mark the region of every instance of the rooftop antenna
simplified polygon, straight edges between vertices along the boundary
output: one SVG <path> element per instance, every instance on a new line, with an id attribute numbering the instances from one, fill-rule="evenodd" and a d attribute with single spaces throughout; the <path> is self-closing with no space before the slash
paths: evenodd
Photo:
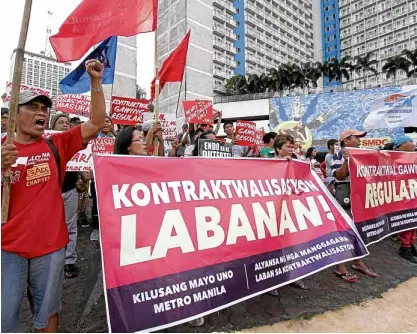
<path id="1" fill-rule="evenodd" d="M 44 51 L 44 55 L 48 57 L 52 57 L 52 53 L 51 46 L 49 40 L 52 31 L 51 28 L 52 17 L 53 15 L 52 11 L 48 10 L 47 14 L 48 14 L 47 26 L 46 31 L 46 35 Z"/>

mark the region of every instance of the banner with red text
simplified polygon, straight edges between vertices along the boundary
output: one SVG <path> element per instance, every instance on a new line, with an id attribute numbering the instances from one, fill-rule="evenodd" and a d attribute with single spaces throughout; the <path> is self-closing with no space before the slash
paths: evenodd
<path id="1" fill-rule="evenodd" d="M 417 228 L 417 153 L 413 152 L 383 151 L 360 149 L 349 149 L 350 154 L 349 163 L 349 168 L 351 180 L 351 201 L 353 217 L 358 231 L 366 245 L 374 243 L 392 234 L 411 229 Z"/>
<path id="2" fill-rule="evenodd" d="M 188 158 L 185 169 L 183 159 L 104 155 L 93 157 L 99 212 L 106 298 L 109 326 L 112 332 L 155 331 L 197 318 L 307 276 L 338 263 L 365 256 L 368 252 L 353 227 L 353 222 L 335 201 L 307 163 L 272 159 L 218 159 Z"/>
<path id="3" fill-rule="evenodd" d="M 235 144 L 241 146 L 251 146 L 253 145 L 255 141 L 256 131 L 256 123 L 248 121 L 239 120 L 238 119 L 236 123 L 235 138 Z"/>
<path id="4" fill-rule="evenodd" d="M 54 104 L 55 110 L 60 111 L 66 113 L 77 115 L 90 118 L 90 107 L 91 101 L 90 96 L 86 95 L 76 94 L 59 94 L 56 99 L 55 106 Z"/>
<path id="5" fill-rule="evenodd" d="M 123 97 L 113 96 L 111 102 L 111 117 L 114 124 L 129 125 L 134 125 L 143 123 L 143 113 L 149 111 L 149 100 L 145 100 Z"/>
<path id="6" fill-rule="evenodd" d="M 38 94 L 49 96 L 51 95 L 51 91 L 28 85 L 21 83 L 20 87 L 20 91 L 29 90 L 30 90 Z M 7 81 L 6 86 L 6 91 L 4 96 L 2 96 L 2 99 L 6 106 L 8 106 L 9 102 L 10 102 L 12 86 L 12 82 Z"/>
<path id="7" fill-rule="evenodd" d="M 183 101 L 183 106 L 185 118 L 187 123 L 210 124 L 214 124 L 213 115 L 213 106 L 211 100 L 200 100 L 196 101 Z"/>
<path id="8" fill-rule="evenodd" d="M 177 123 L 176 116 L 175 114 L 167 113 L 160 113 L 158 122 L 159 121 L 163 130 L 163 138 L 165 141 L 169 141 L 174 140 L 177 134 L 176 129 Z M 144 121 L 151 120 L 149 119 L 154 119 L 154 113 L 145 113 L 144 116 Z"/>

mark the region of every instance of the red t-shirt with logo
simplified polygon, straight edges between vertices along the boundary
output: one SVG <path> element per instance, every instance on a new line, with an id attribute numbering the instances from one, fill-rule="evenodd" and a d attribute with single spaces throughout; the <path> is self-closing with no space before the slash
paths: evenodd
<path id="1" fill-rule="evenodd" d="M 51 149 L 43 137 L 34 143 L 25 145 L 14 142 L 20 154 L 16 166 L 11 168 L 11 182 L 9 216 L 7 223 L 1 226 L 1 250 L 11 252 L 28 259 L 48 254 L 66 246 L 69 240 L 65 219 L 64 205 L 61 195 L 61 189 L 65 176 L 66 165 L 76 152 L 85 148 L 87 146 L 82 144 L 81 127 L 79 126 L 65 132 L 54 134 L 50 137 L 59 152 L 61 166 L 61 179 L 58 183 L 58 171 L 57 164 Z"/>

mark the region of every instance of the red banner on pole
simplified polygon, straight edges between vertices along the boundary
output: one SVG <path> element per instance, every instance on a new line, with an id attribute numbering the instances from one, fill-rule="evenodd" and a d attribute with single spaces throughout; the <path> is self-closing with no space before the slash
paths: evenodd
<path id="1" fill-rule="evenodd" d="M 123 97 L 113 96 L 111 102 L 111 117 L 114 124 L 129 125 L 134 125 L 143 123 L 143 112 L 149 112 L 149 100 L 138 99 Z"/>
<path id="2" fill-rule="evenodd" d="M 273 159 L 213 159 L 189 158 L 184 166 L 184 159 L 178 159 L 125 156 L 95 156 L 94 160 L 95 178 L 100 218 L 101 240 L 109 326 L 112 332 L 154 331 L 190 320 L 226 307 L 350 259 L 363 257 L 367 252 L 351 221 L 310 168 L 308 163 Z"/>
<path id="3" fill-rule="evenodd" d="M 207 124 L 214 124 L 213 113 L 213 106 L 211 100 L 200 100 L 198 101 L 183 101 L 184 114 L 186 119 L 186 123 Z"/>
<path id="4" fill-rule="evenodd" d="M 235 144 L 241 146 L 251 146 L 254 144 L 255 140 L 256 127 L 256 123 L 248 121 L 240 120 L 239 119 L 236 123 L 235 138 Z"/>
<path id="5" fill-rule="evenodd" d="M 357 228 L 362 238 L 367 245 L 377 242 L 387 236 L 403 231 L 417 228 L 417 153 L 413 152 L 383 151 L 360 149 L 349 149 L 350 156 L 349 161 L 349 168 L 351 180 L 351 199 L 352 211 Z"/>
<path id="6" fill-rule="evenodd" d="M 55 108 L 56 110 L 71 114 L 77 115 L 85 117 L 90 117 L 90 107 L 91 101 L 90 96 L 86 95 L 70 94 L 59 94 L 56 99 Z"/>

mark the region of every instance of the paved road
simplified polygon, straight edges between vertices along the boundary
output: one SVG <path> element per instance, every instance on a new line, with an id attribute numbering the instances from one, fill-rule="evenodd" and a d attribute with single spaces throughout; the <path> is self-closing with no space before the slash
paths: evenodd
<path id="1" fill-rule="evenodd" d="M 261 333 L 303 333 L 312 332 L 321 333 L 325 332 L 366 333 L 376 333 L 380 332 L 391 333 L 413 333 L 417 332 L 417 318 L 416 314 L 417 306 L 417 278 L 413 278 L 401 284 L 397 287 L 388 291 L 381 296 L 384 298 L 374 299 L 369 299 L 359 304 L 349 305 L 337 311 L 329 311 L 315 316 L 308 320 L 299 320 L 297 319 L 278 323 L 271 326 L 261 326 L 242 331 L 244 332 Z"/>
<path id="2" fill-rule="evenodd" d="M 398 257 L 398 245 L 387 239 L 370 247 L 371 255 L 364 260 L 382 276 L 374 279 L 360 275 L 358 283 L 352 284 L 347 284 L 333 274 L 331 269 L 326 270 L 309 277 L 305 281 L 310 289 L 305 291 L 293 286 L 287 286 L 280 288 L 280 297 L 274 297 L 267 295 L 261 295 L 210 315 L 206 319 L 206 323 L 203 327 L 195 328 L 187 324 L 181 325 L 171 328 L 165 332 L 227 332 L 268 325 L 295 319 L 307 319 L 327 311 L 336 310 L 350 304 L 359 303 L 370 298 L 380 297 L 383 293 L 403 282 L 417 276 L 417 267 Z M 98 242 L 89 241 L 90 228 L 80 228 L 77 249 L 81 274 L 78 278 L 66 280 L 64 286 L 63 307 L 60 320 L 60 332 L 108 332 L 104 300 L 100 278 L 101 266 L 100 251 Z M 31 315 L 27 301 L 22 304 L 20 332 L 26 332 L 31 331 Z M 379 315 L 384 318 L 392 315 L 387 310 L 380 310 Z"/>

